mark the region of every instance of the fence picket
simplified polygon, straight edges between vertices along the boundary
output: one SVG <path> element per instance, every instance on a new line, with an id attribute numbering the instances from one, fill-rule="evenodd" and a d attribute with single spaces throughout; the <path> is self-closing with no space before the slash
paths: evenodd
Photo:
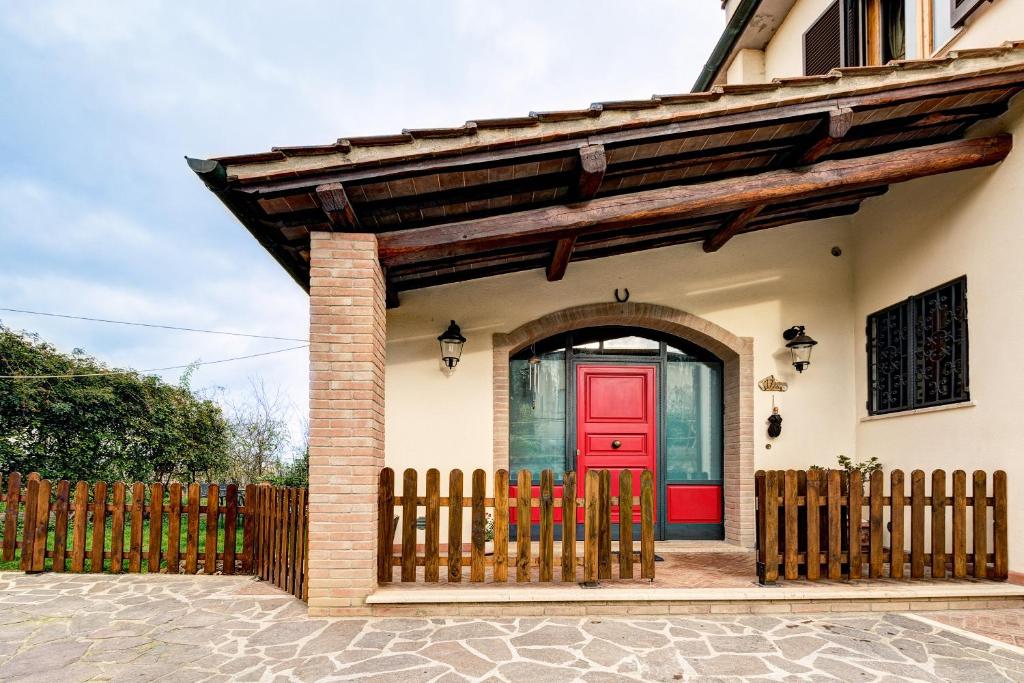
<path id="1" fill-rule="evenodd" d="M 911 474 L 911 578 L 923 578 L 925 561 L 924 553 L 925 541 L 924 523 L 925 515 L 924 507 L 925 477 L 923 470 L 913 470 Z"/>
<path id="2" fill-rule="evenodd" d="M 130 537 L 129 572 L 136 573 L 141 572 L 142 543 L 143 533 L 143 513 L 145 505 L 145 486 L 140 482 L 135 482 L 132 488 L 131 522 Z"/>
<path id="3" fill-rule="evenodd" d="M 150 489 L 150 497 L 149 518 L 150 522 L 147 557 L 147 570 L 152 573 L 159 573 L 161 566 L 162 536 L 163 530 L 163 505 L 164 491 L 162 483 L 152 483 Z"/>
<path id="4" fill-rule="evenodd" d="M 883 534 L 884 522 L 883 517 L 884 511 L 883 504 L 884 486 L 883 471 L 876 470 L 870 474 L 869 507 L 869 578 L 881 578 L 883 570 Z"/>
<path id="5" fill-rule="evenodd" d="M 93 513 L 92 518 L 93 530 L 92 543 L 90 555 L 90 573 L 101 573 L 104 569 L 104 561 L 105 529 L 107 486 L 106 482 L 95 482 L 93 492 Z"/>
<path id="6" fill-rule="evenodd" d="M 21 492 L 21 475 L 17 472 L 11 472 L 8 478 L 8 485 L 5 504 L 3 545 L 2 550 L 2 561 L 9 562 L 15 560 L 16 544 Z"/>
<path id="7" fill-rule="evenodd" d="M 654 494 L 653 475 L 650 470 L 644 469 L 641 475 L 641 578 L 652 580 L 655 578 L 654 520 Z"/>
<path id="8" fill-rule="evenodd" d="M 377 573 L 377 579 L 379 583 L 391 583 L 393 576 L 393 549 L 391 528 L 394 509 L 394 473 L 391 468 L 385 467 L 380 471 L 378 483 Z M 257 536 L 262 545 L 262 521 Z M 262 511 L 258 511 L 261 521 L 264 517 Z"/>
<path id="9" fill-rule="evenodd" d="M 964 578 L 967 574 L 967 565 L 966 548 L 967 542 L 966 517 L 967 513 L 966 496 L 966 472 L 962 470 L 955 470 L 953 476 L 953 501 L 952 524 L 953 562 L 952 570 L 954 578 Z"/>
<path id="10" fill-rule="evenodd" d="M 610 472 L 606 469 L 601 469 L 599 473 L 599 521 L 598 576 L 599 580 L 612 578 L 611 565 L 611 514 L 612 510 L 611 499 Z"/>
<path id="11" fill-rule="evenodd" d="M 124 482 L 115 482 L 113 486 L 111 520 L 110 567 L 110 571 L 115 574 L 123 572 L 124 567 L 123 559 L 124 555 L 124 522 L 126 494 L 126 486 Z M 94 535 L 97 530 L 94 526 Z"/>
<path id="12" fill-rule="evenodd" d="M 484 581 L 485 575 L 486 543 L 486 519 L 484 503 L 486 491 L 486 472 L 481 469 L 475 469 L 472 474 L 471 489 L 471 561 L 470 581 L 479 583 Z"/>
<path id="13" fill-rule="evenodd" d="M 494 577 L 496 583 L 503 584 L 507 582 L 509 577 L 509 471 L 503 469 L 495 472 L 495 560 Z"/>
<path id="14" fill-rule="evenodd" d="M 424 578 L 426 582 L 439 582 L 440 508 L 440 473 L 438 469 L 432 468 L 427 471 L 426 477 L 425 524 L 425 563 Z M 507 495 L 507 480 L 506 482 L 506 497 Z"/>
<path id="15" fill-rule="evenodd" d="M 57 485 L 54 506 L 55 519 L 54 524 L 54 542 L 52 567 L 54 572 L 62 573 L 66 571 L 67 536 L 69 517 L 69 501 L 70 483 L 66 480 L 60 480 Z"/>
<path id="16" fill-rule="evenodd" d="M 576 582 L 576 547 L 577 525 L 577 508 L 576 471 L 564 473 L 563 482 L 562 515 L 562 539 L 561 578 L 562 582 Z"/>
<path id="17" fill-rule="evenodd" d="M 980 469 L 973 472 L 972 511 L 973 539 L 973 576 L 979 579 L 987 577 L 987 536 L 988 532 L 987 515 L 987 501 L 986 494 L 987 488 L 986 473 Z"/>
<path id="18" fill-rule="evenodd" d="M 596 470 L 590 469 L 586 471 L 584 486 L 584 562 L 583 581 L 588 584 L 596 582 L 598 578 L 598 561 L 599 507 L 599 476 Z"/>
<path id="19" fill-rule="evenodd" d="M 532 490 L 532 475 L 529 470 L 523 469 L 517 474 L 517 512 L 516 519 L 517 553 L 517 561 L 516 582 L 529 582 L 531 573 L 531 540 L 532 506 L 531 502 Z"/>
<path id="20" fill-rule="evenodd" d="M 554 543 L 554 523 L 553 518 L 554 506 L 553 483 L 554 478 L 552 470 L 546 469 L 541 472 L 541 478 L 539 502 L 540 506 L 539 546 L 539 581 L 544 582 L 549 582 L 553 580 Z"/>
<path id="21" fill-rule="evenodd" d="M 36 502 L 36 509 L 32 531 L 33 538 L 32 553 L 29 570 L 33 572 L 41 572 L 45 570 L 45 560 L 47 548 L 51 491 L 51 483 L 47 480 L 39 480 L 38 485 L 38 496 Z M 27 525 L 25 536 L 29 535 L 29 529 Z"/>
<path id="22" fill-rule="evenodd" d="M 235 575 L 235 568 L 237 549 L 238 494 L 237 484 L 232 483 L 226 487 L 225 500 L 226 504 L 224 530 L 224 544 L 222 564 L 222 572 L 227 575 Z"/>
<path id="23" fill-rule="evenodd" d="M 453 583 L 460 583 L 462 576 L 462 527 L 464 522 L 463 515 L 463 474 L 461 470 L 453 469 L 449 476 L 449 511 L 448 556 L 448 582 Z"/>
<path id="24" fill-rule="evenodd" d="M 219 520 L 219 486 L 215 484 L 210 484 L 207 491 L 206 520 L 206 527 L 203 564 L 204 568 L 204 573 L 209 575 L 216 573 Z"/>
<path id="25" fill-rule="evenodd" d="M 946 489 L 946 479 L 944 470 L 935 470 L 932 474 L 931 501 L 931 578 L 944 578 L 946 571 L 945 533 L 946 523 L 945 505 Z"/>
<path id="26" fill-rule="evenodd" d="M 23 534 L 19 567 L 21 571 L 32 571 L 35 519 L 39 493 L 39 478 L 32 478 L 30 473 L 26 491 L 23 521 Z"/>
<path id="27" fill-rule="evenodd" d="M 418 483 L 416 470 L 408 467 L 403 474 L 402 501 L 402 539 L 401 562 L 401 582 L 413 582 L 416 578 L 416 537 L 417 495 Z"/>
<path id="28" fill-rule="evenodd" d="M 799 543 L 797 498 L 798 492 L 798 478 L 795 470 L 790 469 L 784 472 L 783 492 L 784 514 L 784 577 L 789 580 L 799 578 L 798 559 Z"/>
<path id="29" fill-rule="evenodd" d="M 827 475 L 827 519 L 828 529 L 827 533 L 828 543 L 828 579 L 833 580 L 838 580 L 842 578 L 842 558 L 841 497 L 842 484 L 840 472 L 831 469 Z"/>
<path id="30" fill-rule="evenodd" d="M 186 549 L 185 574 L 196 574 L 198 569 L 199 521 L 200 507 L 200 487 L 198 483 L 191 483 L 188 488 Z"/>
<path id="31" fill-rule="evenodd" d="M 862 551 L 861 536 L 863 497 L 863 481 L 861 472 L 853 469 L 848 476 L 848 536 L 849 540 L 848 557 L 848 574 L 850 579 L 860 579 L 862 572 Z"/>
<path id="32" fill-rule="evenodd" d="M 88 523 L 88 483 L 79 480 L 76 485 L 74 509 L 74 519 L 72 536 L 71 571 L 75 573 L 80 573 L 84 572 L 85 551 Z"/>
<path id="33" fill-rule="evenodd" d="M 776 581 L 778 577 L 778 540 L 779 536 L 778 529 L 779 512 L 778 495 L 778 471 L 769 469 L 765 474 L 764 523 L 762 534 L 765 549 L 764 554 L 763 581 L 769 583 Z"/>
<path id="34" fill-rule="evenodd" d="M 633 512 L 632 471 L 624 468 L 619 474 L 618 503 L 619 525 L 619 578 L 633 578 Z"/>
<path id="35" fill-rule="evenodd" d="M 812 469 L 806 473 L 806 491 L 805 495 L 806 507 L 806 552 L 805 575 L 808 580 L 816 580 L 820 578 L 820 540 L 821 536 L 820 527 L 820 497 L 819 493 L 820 471 Z"/>
<path id="36" fill-rule="evenodd" d="M 242 569 L 243 574 L 249 574 L 254 573 L 254 552 L 255 536 L 256 486 L 251 483 L 245 486 L 243 530 Z"/>
<path id="37" fill-rule="evenodd" d="M 904 577 L 905 554 L 905 501 L 904 474 L 901 470 L 897 469 L 891 472 L 890 479 L 890 523 L 891 527 L 890 534 L 890 578 L 899 579 Z"/>
<path id="38" fill-rule="evenodd" d="M 182 488 L 180 483 L 174 482 L 169 485 L 168 534 L 166 561 L 168 574 L 178 574 L 180 570 L 180 537 L 182 504 Z"/>
<path id="39" fill-rule="evenodd" d="M 994 555 L 992 573 L 992 579 L 1005 580 L 1008 576 L 1008 515 L 1007 482 L 1006 472 L 998 469 L 993 476 L 993 525 Z"/>

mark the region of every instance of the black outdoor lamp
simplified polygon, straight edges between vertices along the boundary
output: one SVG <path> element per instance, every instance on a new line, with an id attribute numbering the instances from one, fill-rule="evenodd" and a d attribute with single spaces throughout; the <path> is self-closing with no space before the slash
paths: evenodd
<path id="1" fill-rule="evenodd" d="M 459 327 L 453 319 L 446 331 L 438 337 L 441 351 L 442 361 L 448 370 L 453 370 L 460 360 L 462 352 L 466 339 L 461 333 Z"/>
<path id="2" fill-rule="evenodd" d="M 783 337 L 787 341 L 786 347 L 790 349 L 792 362 L 797 371 L 802 373 L 810 364 L 810 357 L 813 348 L 818 342 L 806 334 L 804 325 L 795 325 L 783 332 Z"/>

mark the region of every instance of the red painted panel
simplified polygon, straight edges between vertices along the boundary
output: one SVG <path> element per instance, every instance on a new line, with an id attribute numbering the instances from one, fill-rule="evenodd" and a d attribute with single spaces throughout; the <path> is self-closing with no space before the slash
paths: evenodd
<path id="1" fill-rule="evenodd" d="M 667 522 L 672 523 L 722 523 L 722 490 L 720 486 L 710 485 L 667 485 Z"/>
<path id="2" fill-rule="evenodd" d="M 647 469 L 656 474 L 656 366 L 636 365 L 623 366 L 595 364 L 577 366 L 577 483 L 581 498 L 584 494 L 586 473 L 589 468 L 608 469 L 611 475 L 612 495 L 617 495 L 619 474 L 624 468 L 633 471 L 633 489 L 635 497 L 640 495 L 640 477 L 643 470 Z M 618 509 L 613 511 L 613 521 L 618 521 Z M 639 505 L 633 518 L 639 522 Z M 582 505 L 578 519 L 582 522 Z M 619 448 L 612 446 L 615 441 L 619 442 Z"/>
<path id="3" fill-rule="evenodd" d="M 518 486 L 513 484 L 509 486 L 509 507 L 510 523 L 515 525 L 517 517 L 517 494 Z M 539 524 L 540 518 L 540 508 L 535 506 L 531 509 L 532 524 Z M 562 511 L 561 507 L 555 507 L 553 511 L 553 518 L 556 525 L 560 525 L 562 520 Z M 560 484 L 553 487 L 553 496 L 555 500 L 561 500 L 563 488 Z M 540 485 L 533 485 L 531 497 L 539 500 L 540 496 Z"/>

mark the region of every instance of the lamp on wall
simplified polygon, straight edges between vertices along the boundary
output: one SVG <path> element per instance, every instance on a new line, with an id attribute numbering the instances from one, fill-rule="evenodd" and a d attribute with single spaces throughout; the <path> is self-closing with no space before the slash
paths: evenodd
<path id="1" fill-rule="evenodd" d="M 453 370 L 459 362 L 466 339 L 461 333 L 459 326 L 452 320 L 447 330 L 438 337 L 438 341 L 440 345 L 442 362 L 448 370 Z"/>
<path id="2" fill-rule="evenodd" d="M 783 337 L 787 341 L 786 346 L 790 351 L 793 365 L 797 371 L 802 373 L 810 364 L 810 357 L 813 348 L 818 342 L 806 334 L 804 325 L 795 325 L 783 332 Z"/>

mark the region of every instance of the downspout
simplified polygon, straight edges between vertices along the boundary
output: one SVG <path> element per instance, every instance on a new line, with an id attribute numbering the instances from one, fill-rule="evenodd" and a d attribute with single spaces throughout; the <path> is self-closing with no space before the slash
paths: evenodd
<path id="1" fill-rule="evenodd" d="M 735 46 L 759 8 L 762 0 L 741 0 L 740 4 L 731 17 L 712 53 L 692 88 L 692 92 L 702 92 L 710 90 L 726 61 L 732 53 Z"/>

